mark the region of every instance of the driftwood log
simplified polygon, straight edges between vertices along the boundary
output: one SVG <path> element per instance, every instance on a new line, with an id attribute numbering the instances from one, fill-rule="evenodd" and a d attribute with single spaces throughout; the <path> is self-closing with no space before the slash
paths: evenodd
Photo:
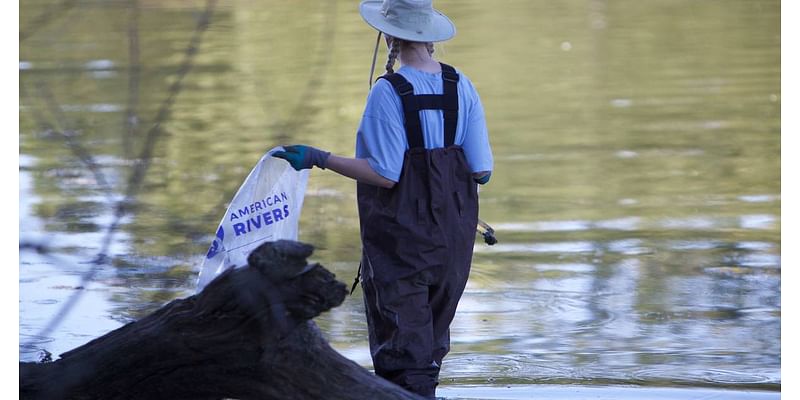
<path id="1" fill-rule="evenodd" d="M 421 399 L 415 395 L 375 375 L 336 352 L 324 339 L 312 318 L 342 303 L 347 293 L 345 284 L 337 281 L 333 274 L 318 264 L 307 265 L 306 259 L 313 251 L 313 246 L 291 241 L 265 243 L 251 253 L 246 267 L 228 270 L 219 276 L 197 295 L 173 301 L 151 314 L 61 355 L 57 361 L 41 363 L 20 362 L 20 398 L 27 399 L 305 399 Z"/>

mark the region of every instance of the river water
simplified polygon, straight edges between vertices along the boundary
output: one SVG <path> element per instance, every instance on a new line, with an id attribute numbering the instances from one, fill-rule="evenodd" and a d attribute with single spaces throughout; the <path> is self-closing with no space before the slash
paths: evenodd
<path id="1" fill-rule="evenodd" d="M 436 50 L 437 57 L 460 68 L 475 82 L 485 107 L 496 164 L 491 182 L 481 190 L 481 217 L 495 228 L 500 243 L 490 247 L 477 240 L 470 281 L 452 327 L 452 350 L 442 369 L 443 383 L 455 397 L 459 388 L 528 385 L 632 385 L 736 390 L 747 399 L 746 390 L 781 390 L 780 1 L 739 0 L 601 0 L 527 1 L 438 0 L 435 4 L 454 20 L 459 34 Z M 344 155 L 353 155 L 355 130 L 366 98 L 374 33 L 359 17 L 356 1 L 221 1 L 209 7 L 202 1 L 35 1 L 20 2 L 20 270 L 19 360 L 38 360 L 46 349 L 54 356 L 151 312 L 172 299 L 192 295 L 200 264 L 228 201 L 264 151 L 278 144 L 307 143 Z M 354 183 L 324 170 L 311 172 L 299 239 L 318 248 L 312 257 L 349 284 L 356 273 L 360 251 Z M 361 294 L 359 290 L 341 306 L 316 319 L 335 349 L 370 368 Z M 187 59 L 186 47 L 194 40 L 198 52 Z M 101 253 L 108 255 L 99 268 L 92 262 Z M 210 26 L 201 24 L 210 9 Z M 115 212 L 123 200 L 125 213 Z"/>

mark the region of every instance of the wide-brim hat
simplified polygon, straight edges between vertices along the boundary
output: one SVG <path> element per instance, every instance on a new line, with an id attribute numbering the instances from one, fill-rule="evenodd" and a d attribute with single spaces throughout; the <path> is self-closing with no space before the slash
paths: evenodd
<path id="1" fill-rule="evenodd" d="M 436 42 L 448 40 L 454 36 L 456 32 L 455 26 L 449 18 L 439 11 L 434 9 L 431 0 L 363 0 L 360 4 L 360 13 L 362 17 L 370 26 L 387 35 L 400 39 L 417 42 Z"/>

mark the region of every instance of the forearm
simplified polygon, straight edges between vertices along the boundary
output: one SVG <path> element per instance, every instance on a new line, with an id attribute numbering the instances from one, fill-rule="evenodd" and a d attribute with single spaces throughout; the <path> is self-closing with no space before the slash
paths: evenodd
<path id="1" fill-rule="evenodd" d="M 389 180 L 375 172 L 366 159 L 362 159 L 342 157 L 331 154 L 327 161 L 325 167 L 344 176 L 354 179 L 362 183 L 370 184 L 389 189 L 393 187 L 395 182 Z"/>

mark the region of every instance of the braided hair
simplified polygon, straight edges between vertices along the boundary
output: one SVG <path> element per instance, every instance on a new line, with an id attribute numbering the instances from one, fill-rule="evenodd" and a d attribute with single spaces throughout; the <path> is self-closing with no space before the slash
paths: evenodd
<path id="1" fill-rule="evenodd" d="M 398 56 L 400 51 L 401 46 L 404 44 L 403 40 L 395 38 L 389 38 L 389 50 L 387 62 L 385 68 L 388 75 L 394 73 L 393 67 Z"/>

